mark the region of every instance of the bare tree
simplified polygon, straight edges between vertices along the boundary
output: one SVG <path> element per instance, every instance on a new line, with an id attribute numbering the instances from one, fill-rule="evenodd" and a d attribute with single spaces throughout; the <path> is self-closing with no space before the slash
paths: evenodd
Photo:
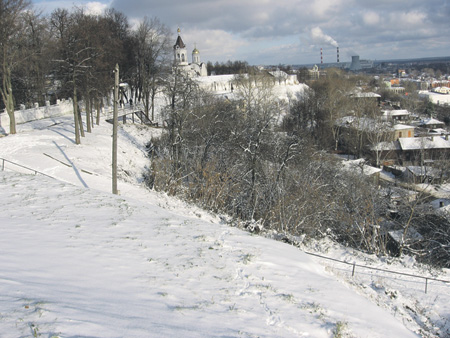
<path id="1" fill-rule="evenodd" d="M 31 2 L 24 0 L 2 0 L 0 3 L 0 61 L 1 65 L 0 72 L 0 76 L 2 79 L 2 84 L 0 91 L 7 112 L 10 120 L 10 134 L 16 134 L 16 126 L 14 110 L 15 105 L 11 77 L 16 66 L 20 63 L 18 42 L 22 39 L 23 25 L 21 17 L 29 6 Z"/>
<path id="2" fill-rule="evenodd" d="M 66 10 L 59 9 L 52 12 L 51 19 L 56 46 L 56 51 L 54 60 L 56 65 L 55 74 L 62 85 L 61 91 L 70 94 L 73 98 L 76 143 L 80 144 L 80 136 L 84 136 L 84 130 L 78 103 L 79 99 L 83 98 L 86 108 L 86 122 L 89 132 L 92 125 L 91 111 L 92 101 L 96 98 L 107 95 L 111 90 L 113 82 L 111 71 L 121 55 L 123 44 L 111 28 L 110 19 L 86 14 L 82 10 L 78 9 L 71 13 Z"/>
<path id="3" fill-rule="evenodd" d="M 168 70 L 170 62 L 170 33 L 167 27 L 156 18 L 148 19 L 146 16 L 140 23 L 135 33 L 136 51 L 136 56 L 137 88 L 139 92 L 139 99 L 142 95 L 146 115 L 149 117 L 149 113 L 151 108 L 151 119 L 154 120 L 155 100 L 158 90 L 162 86 L 162 82 L 160 78 L 163 72 Z"/>
<path id="4" fill-rule="evenodd" d="M 304 91 L 300 98 L 292 107 L 289 114 L 286 119 L 286 127 L 299 136 L 310 136 L 319 144 L 323 147 L 337 150 L 339 142 L 340 130 L 341 125 L 338 122 L 340 118 L 349 115 L 351 109 L 349 95 L 354 86 L 351 82 L 341 77 L 334 77 L 321 79 L 311 84 L 310 88 Z"/>
<path id="5" fill-rule="evenodd" d="M 51 84 L 48 80 L 48 74 L 50 74 L 50 67 L 51 65 L 50 50 L 51 52 L 49 29 L 47 20 L 39 14 L 31 10 L 26 10 L 22 16 L 23 29 L 18 58 L 21 60 L 20 67 L 16 67 L 15 71 L 12 78 L 12 83 L 15 88 L 15 97 L 16 101 L 30 106 L 37 101 L 40 105 L 44 105 L 46 101 L 50 101 L 51 97 L 50 89 Z"/>
<path id="6" fill-rule="evenodd" d="M 365 153 L 369 152 L 375 155 L 375 166 L 380 167 L 382 160 L 392 152 L 388 150 L 393 148 L 392 142 L 394 139 L 394 129 L 391 124 L 383 119 L 380 110 L 374 102 L 366 102 L 367 106 L 365 108 L 365 126 L 364 124 L 365 138 L 367 141 L 366 149 L 363 149 Z"/>
<path id="7" fill-rule="evenodd" d="M 163 90 L 167 99 L 167 105 L 163 112 L 163 115 L 165 119 L 166 129 L 170 146 L 170 154 L 173 165 L 171 171 L 173 175 L 174 179 L 178 179 L 182 173 L 183 161 L 188 146 L 185 142 L 185 138 L 186 126 L 193 117 L 193 112 L 195 108 L 199 106 L 199 102 L 201 98 L 202 93 L 199 88 L 197 83 L 191 79 L 188 75 L 183 72 L 176 70 L 165 78 Z"/>
<path id="8" fill-rule="evenodd" d="M 243 122 L 239 127 L 234 134 L 242 154 L 244 161 L 242 164 L 244 172 L 242 178 L 248 185 L 242 196 L 242 217 L 248 219 L 254 219 L 259 199 L 263 197 L 258 194 L 257 185 L 260 165 L 263 155 L 263 146 L 272 129 L 275 115 L 277 111 L 275 98 L 272 91 L 274 84 L 271 78 L 266 73 L 252 72 L 248 74 L 236 76 L 235 81 L 235 92 L 238 100 L 242 108 L 243 118 Z"/>

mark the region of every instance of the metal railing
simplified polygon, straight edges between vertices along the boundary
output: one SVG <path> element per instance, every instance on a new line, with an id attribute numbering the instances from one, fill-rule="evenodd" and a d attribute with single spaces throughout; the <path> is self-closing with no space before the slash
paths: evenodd
<path id="1" fill-rule="evenodd" d="M 425 281 L 425 294 L 428 290 L 428 281 L 435 281 L 445 283 L 443 284 L 450 287 L 450 281 L 436 278 L 432 277 L 423 276 L 400 272 L 385 269 L 377 268 L 359 264 L 347 262 L 313 253 L 305 251 L 302 252 L 312 256 L 318 257 L 324 259 L 333 261 L 351 266 L 352 266 L 352 277 L 354 277 L 356 272 L 356 267 L 383 272 L 386 273 L 399 275 L 416 278 L 421 279 Z"/>
<path id="2" fill-rule="evenodd" d="M 15 166 L 26 170 L 29 171 L 35 175 L 42 175 L 50 178 L 55 179 L 55 178 L 51 176 L 34 169 L 30 168 L 12 161 L 2 158 L 0 158 L 1 166 L 1 171 L 5 171 L 6 167 L 6 162 L 14 166 L 12 168 L 8 167 L 10 170 L 18 172 L 18 171 L 13 169 L 14 167 Z"/>

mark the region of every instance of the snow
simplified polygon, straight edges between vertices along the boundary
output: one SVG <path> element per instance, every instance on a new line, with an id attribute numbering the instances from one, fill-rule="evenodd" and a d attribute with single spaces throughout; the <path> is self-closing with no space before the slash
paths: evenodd
<path id="1" fill-rule="evenodd" d="M 359 98 L 381 98 L 381 95 L 378 94 L 373 92 L 357 92 L 351 95 L 354 97 Z"/>
<path id="2" fill-rule="evenodd" d="M 58 100 L 56 105 L 47 105 L 40 107 L 35 107 L 30 109 L 26 109 L 15 111 L 15 116 L 16 124 L 20 124 L 34 120 L 43 119 L 43 118 L 60 116 L 69 115 L 73 115 L 73 104 L 71 99 L 67 100 Z M 9 127 L 10 121 L 9 116 L 6 111 L 2 111 L 4 112 L 0 112 L 0 137 L 10 132 Z"/>
<path id="3" fill-rule="evenodd" d="M 386 142 L 381 142 L 374 145 L 370 148 L 373 151 L 391 151 L 400 150 L 399 145 L 397 142 L 393 141 L 384 141 Z"/>
<path id="4" fill-rule="evenodd" d="M 0 337 L 7 337 L 211 337 L 332 337 L 338 333 L 345 337 L 416 337 L 422 326 L 416 323 L 420 320 L 433 327 L 426 332 L 438 332 L 443 336 L 449 332 L 450 297 L 447 285 L 434 283 L 426 296 L 423 292 L 423 285 L 406 278 L 392 280 L 387 277 L 373 277 L 363 272 L 351 278 L 337 264 L 310 257 L 296 247 L 245 232 L 222 223 L 219 218 L 168 196 L 146 189 L 140 176 L 149 163 L 144 146 L 151 136 L 158 136 L 162 130 L 136 125 L 124 125 L 119 128 L 119 196 L 111 194 L 111 125 L 103 121 L 82 139 L 82 145 L 74 145 L 74 126 L 70 117 L 58 117 L 18 125 L 18 134 L 0 138 L 0 157 L 54 177 L 53 179 L 4 161 L 5 171 L 0 171 L 0 258 Z M 367 256 L 321 242 L 316 251 L 337 258 L 367 261 Z M 415 312 L 420 304 L 421 313 L 418 320 L 402 307 L 403 302 Z M 395 266 L 404 269 L 416 269 L 412 263 Z M 379 260 L 373 259 L 365 263 L 385 266 Z M 444 270 L 442 278 L 448 279 L 450 274 Z"/>
<path id="5" fill-rule="evenodd" d="M 393 126 L 394 130 L 398 130 L 413 129 L 416 127 L 412 126 L 411 126 L 403 124 L 396 124 Z"/>
<path id="6" fill-rule="evenodd" d="M 448 131 L 446 129 L 442 128 L 435 128 L 437 129 L 433 129 L 429 130 L 429 133 L 432 134 L 444 135 L 448 134 Z"/>
<path id="7" fill-rule="evenodd" d="M 423 98 L 427 98 L 430 101 L 435 104 L 442 105 L 446 106 L 446 105 L 450 104 L 450 95 L 448 95 L 426 91 L 419 91 L 419 96 Z"/>
<path id="8" fill-rule="evenodd" d="M 450 141 L 445 139 L 445 137 L 439 136 L 435 136 L 433 137 L 425 137 L 403 138 L 399 138 L 398 141 L 400 145 L 403 150 L 410 150 L 431 149 L 445 149 L 450 148 Z"/>
<path id="9" fill-rule="evenodd" d="M 393 118 L 391 117 L 405 116 L 409 116 L 410 114 L 408 110 L 402 109 L 396 109 L 392 110 L 383 110 L 383 116 Z"/>
<path id="10" fill-rule="evenodd" d="M 358 174 L 363 174 L 367 176 L 369 176 L 377 174 L 381 172 L 383 170 L 380 168 L 378 168 L 368 165 L 364 159 L 356 159 L 354 160 L 344 160 L 342 161 L 343 167 L 347 170 L 351 171 Z"/>
<path id="11" fill-rule="evenodd" d="M 215 75 L 204 77 L 195 77 L 194 80 L 200 83 L 208 84 L 219 83 L 228 83 L 234 80 L 236 76 L 237 75 L 233 75 L 227 74 L 225 75 Z"/>
<path id="12" fill-rule="evenodd" d="M 443 122 L 433 118 L 428 118 L 423 120 L 419 123 L 423 126 L 432 125 L 444 125 L 444 123 Z"/>

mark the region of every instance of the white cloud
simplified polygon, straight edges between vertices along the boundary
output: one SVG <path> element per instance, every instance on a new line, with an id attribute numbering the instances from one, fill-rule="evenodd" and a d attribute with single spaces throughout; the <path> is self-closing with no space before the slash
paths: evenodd
<path id="1" fill-rule="evenodd" d="M 103 3 L 99 2 L 89 2 L 84 5 L 84 6 L 86 9 L 87 14 L 94 15 L 100 15 L 108 8 L 108 4 Z"/>
<path id="2" fill-rule="evenodd" d="M 50 13 L 58 8 L 62 8 L 70 10 L 75 7 L 74 6 L 82 8 L 86 10 L 86 13 L 93 15 L 99 15 L 103 13 L 105 9 L 106 9 L 110 6 L 110 2 L 92 1 L 80 1 L 64 0 L 60 1 L 50 0 L 46 0 L 42 1 L 34 0 L 33 3 L 36 8 L 46 14 Z"/>
<path id="3" fill-rule="evenodd" d="M 215 29 L 208 30 L 196 29 L 181 29 L 181 35 L 184 42 L 187 46 L 189 54 L 193 50 L 195 46 L 200 50 L 202 62 L 205 62 L 209 60 L 213 62 L 217 61 L 224 62 L 228 60 L 236 60 L 240 52 L 239 49 L 248 45 L 247 41 L 223 30 Z M 176 38 L 175 31 L 174 29 L 174 43 Z"/>
<path id="4" fill-rule="evenodd" d="M 342 0 L 321 0 L 317 1 L 313 1 L 309 2 L 312 10 L 312 14 L 320 18 L 324 18 L 330 15 L 335 14 L 340 11 L 339 10 L 343 2 Z"/>
<path id="5" fill-rule="evenodd" d="M 426 14 L 421 12 L 415 11 L 412 11 L 408 12 L 392 13 L 390 17 L 391 17 L 391 22 L 396 23 L 398 27 L 402 27 L 421 28 L 425 23 L 426 18 Z"/>
<path id="6" fill-rule="evenodd" d="M 363 20 L 365 24 L 371 26 L 378 25 L 380 22 L 380 17 L 377 13 L 373 11 L 370 11 L 363 14 Z"/>

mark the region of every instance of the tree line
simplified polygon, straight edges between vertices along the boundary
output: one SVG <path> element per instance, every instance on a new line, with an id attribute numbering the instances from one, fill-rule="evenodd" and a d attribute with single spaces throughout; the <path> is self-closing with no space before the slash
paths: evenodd
<path id="1" fill-rule="evenodd" d="M 448 266 L 449 224 L 445 217 L 435 215 L 433 211 L 419 206 L 418 202 L 427 199 L 426 195 L 419 196 L 415 201 L 395 204 L 396 215 L 392 214 L 394 194 L 403 194 L 406 202 L 407 191 L 387 186 L 380 187 L 371 177 L 362 175 L 363 165 L 353 170 L 343 170 L 338 159 L 331 153 L 335 146 L 335 126 L 332 122 L 341 109 L 350 105 L 347 98 L 336 94 L 337 89 L 351 88 L 351 83 L 331 80 L 305 92 L 306 98 L 291 103 L 280 100 L 273 94 L 274 83 L 267 73 L 255 71 L 247 74 L 235 76 L 234 100 L 223 99 L 203 91 L 192 82 L 188 87 L 174 94 L 172 104 L 163 112 L 167 127 L 162 136 L 151 140 L 148 145 L 151 166 L 145 176 L 147 184 L 153 189 L 164 191 L 188 200 L 216 213 L 229 216 L 231 221 L 255 231 L 273 232 L 287 236 L 318 238 L 328 236 L 345 245 L 379 255 L 412 253 L 424 261 Z M 414 228 L 428 235 L 418 243 L 405 231 L 405 240 L 401 246 L 393 249 L 388 232 Z M 370 110 L 371 104 L 363 108 Z"/>
<path id="2" fill-rule="evenodd" d="M 250 72 L 248 71 L 254 67 L 250 65 L 245 61 L 240 61 L 238 60 L 234 61 L 230 61 L 218 63 L 218 62 L 213 63 L 209 61 L 207 63 L 208 75 L 215 75 L 234 74 L 238 74 Z"/>
<path id="3" fill-rule="evenodd" d="M 117 62 L 120 67 L 121 81 L 126 82 L 131 90 L 131 97 L 124 98 L 143 102 L 147 116 L 154 111 L 153 101 L 164 77 L 162 74 L 170 72 L 171 60 L 170 30 L 156 18 L 145 18 L 139 22 L 135 29 L 131 29 L 128 19 L 124 14 L 111 8 L 107 10 L 101 15 L 89 15 L 83 8 L 63 9 L 55 9 L 51 14 L 44 16 L 36 12 L 28 0 L 1 0 L 0 5 L 0 77 L 2 81 L 0 109 L 5 109 L 11 119 L 10 132 L 15 133 L 14 112 L 19 103 L 31 106 L 36 102 L 43 106 L 46 101 L 54 102 L 60 98 L 72 97 L 77 130 L 75 137 L 78 144 L 84 132 L 78 105 L 82 99 L 86 112 L 86 130 L 90 131 L 96 121 L 92 113 L 93 109 L 99 111 L 105 97 L 109 97 L 114 81 L 113 69 Z"/>

